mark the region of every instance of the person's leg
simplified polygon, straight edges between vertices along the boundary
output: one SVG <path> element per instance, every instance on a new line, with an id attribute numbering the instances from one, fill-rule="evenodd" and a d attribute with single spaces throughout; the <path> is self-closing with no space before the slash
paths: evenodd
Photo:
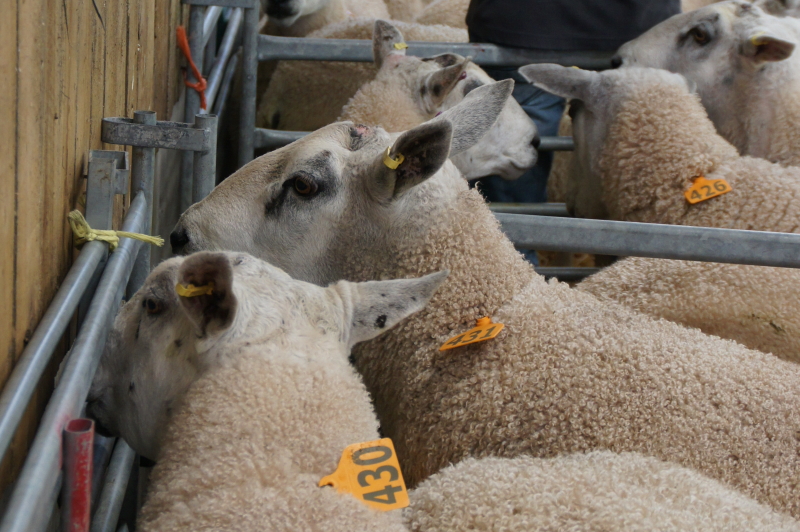
<path id="1" fill-rule="evenodd" d="M 552 162 L 552 152 L 539 152 L 537 164 L 517 179 L 512 181 L 505 180 L 498 176 L 490 176 L 479 179 L 473 182 L 489 202 L 516 203 L 535 203 L 546 202 L 546 184 Z M 540 136 L 553 136 L 557 135 L 565 104 L 563 99 L 537 88 L 523 80 L 514 69 L 497 68 L 493 69 L 487 68 L 486 72 L 496 80 L 511 78 L 515 79 L 515 86 L 513 96 L 536 124 Z M 531 251 L 524 254 L 533 264 L 538 264 L 535 253 Z"/>

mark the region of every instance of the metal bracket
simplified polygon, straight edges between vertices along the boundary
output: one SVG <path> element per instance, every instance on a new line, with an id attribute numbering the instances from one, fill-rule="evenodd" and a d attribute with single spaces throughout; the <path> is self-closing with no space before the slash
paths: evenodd
<path id="1" fill-rule="evenodd" d="M 101 137 L 102 141 L 110 144 L 125 145 L 149 148 L 161 148 L 202 152 L 217 148 L 212 145 L 215 135 L 211 133 L 210 128 L 199 128 L 192 124 L 178 122 L 158 121 L 153 125 L 135 123 L 133 119 L 117 117 L 111 117 L 102 119 L 102 128 Z"/>
<path id="2" fill-rule="evenodd" d="M 111 229 L 113 210 L 113 201 L 114 195 L 127 193 L 130 173 L 128 155 L 126 151 L 90 150 L 89 155 L 86 200 L 86 220 L 91 227 L 97 229 Z"/>

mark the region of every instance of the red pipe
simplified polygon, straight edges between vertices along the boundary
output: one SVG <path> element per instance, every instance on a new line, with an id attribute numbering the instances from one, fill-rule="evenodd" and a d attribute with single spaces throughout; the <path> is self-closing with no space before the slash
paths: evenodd
<path id="1" fill-rule="evenodd" d="M 64 431 L 64 481 L 62 491 L 62 532 L 88 532 L 90 524 L 91 496 L 91 485 L 93 456 L 94 422 L 89 419 L 73 419 L 66 424 Z"/>

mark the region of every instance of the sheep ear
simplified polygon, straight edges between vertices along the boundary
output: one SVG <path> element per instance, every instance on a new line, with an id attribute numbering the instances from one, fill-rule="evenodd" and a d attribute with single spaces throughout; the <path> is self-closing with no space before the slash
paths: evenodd
<path id="1" fill-rule="evenodd" d="M 466 58 L 460 55 L 452 53 L 445 53 L 441 54 L 427 58 L 423 58 L 422 61 L 431 61 L 436 63 L 443 68 L 451 66 L 456 64 L 465 60 Z"/>
<path id="2" fill-rule="evenodd" d="M 229 258 L 223 253 L 201 252 L 187 257 L 181 265 L 178 272 L 178 283 L 176 287 L 181 305 L 189 318 L 196 326 L 201 336 L 213 335 L 230 327 L 233 322 L 237 307 L 237 300 L 232 290 L 233 273 Z"/>
<path id="3" fill-rule="evenodd" d="M 450 150 L 450 157 L 470 148 L 478 142 L 495 123 L 513 90 L 514 84 L 513 80 L 508 79 L 502 81 L 481 86 L 469 92 L 462 101 L 428 122 L 429 124 L 447 121 L 453 125 L 453 138 Z"/>
<path id="4" fill-rule="evenodd" d="M 585 101 L 588 98 L 590 87 L 599 74 L 595 72 L 552 64 L 532 64 L 520 68 L 519 73 L 532 84 L 550 93 L 566 98 L 573 98 Z"/>
<path id="5" fill-rule="evenodd" d="M 765 32 L 761 32 L 753 35 L 742 45 L 742 55 L 749 58 L 757 63 L 781 61 L 785 60 L 791 56 L 795 47 L 794 43 L 779 38 Z"/>
<path id="6" fill-rule="evenodd" d="M 435 109 L 441 106 L 444 100 L 450 93 L 461 78 L 466 77 L 465 70 L 470 61 L 468 58 L 460 62 L 433 72 L 427 75 L 420 89 L 423 97 L 429 100 L 431 108 Z"/>
<path id="7" fill-rule="evenodd" d="M 453 128 L 449 122 L 442 121 L 435 123 L 427 122 L 401 134 L 387 152 L 382 153 L 373 164 L 375 179 L 372 183 L 378 196 L 389 200 L 397 198 L 405 192 L 429 178 L 439 171 L 449 157 Z"/>
<path id="8" fill-rule="evenodd" d="M 395 47 L 395 44 L 400 45 L 404 44 L 404 38 L 400 31 L 394 26 L 388 22 L 377 18 L 374 25 L 373 36 L 373 58 L 376 68 L 380 69 L 386 56 L 391 54 L 400 55 L 405 55 L 406 51 L 405 47 Z"/>
<path id="9" fill-rule="evenodd" d="M 390 329 L 403 319 L 425 307 L 435 292 L 448 276 L 449 271 L 441 271 L 421 278 L 384 281 L 373 281 L 358 283 L 342 281 L 330 287 L 338 292 L 344 301 L 352 310 L 349 333 L 345 335 L 349 347 L 363 341 L 369 340 Z"/>

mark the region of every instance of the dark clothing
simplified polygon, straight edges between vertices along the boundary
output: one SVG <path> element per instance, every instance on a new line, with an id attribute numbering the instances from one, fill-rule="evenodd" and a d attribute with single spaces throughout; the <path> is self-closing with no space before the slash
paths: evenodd
<path id="1" fill-rule="evenodd" d="M 680 12 L 680 0 L 471 0 L 466 20 L 471 42 L 485 42 L 511 47 L 541 50 L 562 51 L 590 50 L 595 51 L 614 51 L 624 43 L 637 37 L 658 23 Z"/>

